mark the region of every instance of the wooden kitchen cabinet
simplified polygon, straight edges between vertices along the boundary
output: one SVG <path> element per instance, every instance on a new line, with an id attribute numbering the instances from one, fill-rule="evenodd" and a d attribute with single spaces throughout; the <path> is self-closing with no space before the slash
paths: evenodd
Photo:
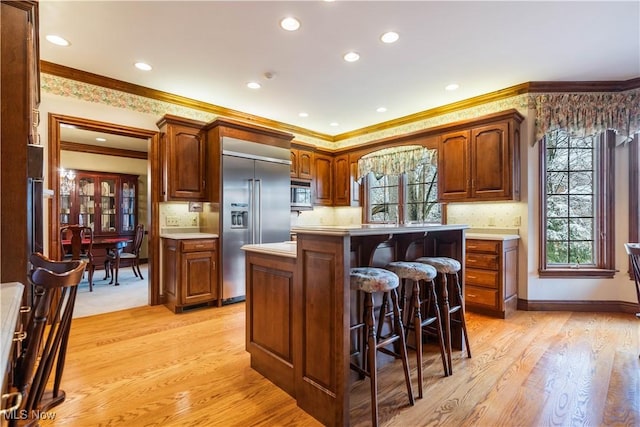
<path id="1" fill-rule="evenodd" d="M 439 200 L 443 202 L 452 201 L 483 201 L 520 200 L 520 123 L 524 118 L 514 110 L 495 116 L 490 120 L 483 120 L 476 124 L 471 123 L 466 127 L 441 134 L 438 146 L 439 154 L 438 172 L 439 188 Z"/>
<path id="2" fill-rule="evenodd" d="M 465 282 L 465 306 L 467 310 L 504 318 L 517 310 L 518 256 L 518 239 L 504 240 L 492 240 L 466 239 Z"/>
<path id="3" fill-rule="evenodd" d="M 207 145 L 206 136 L 202 129 L 206 123 L 169 115 L 165 115 L 157 124 L 160 130 L 162 186 L 162 200 L 167 201 L 209 201 L 207 181 Z"/>
<path id="4" fill-rule="evenodd" d="M 357 162 L 352 162 L 349 154 L 337 155 L 333 160 L 334 187 L 333 200 L 333 206 L 359 206 L 360 185 L 355 181 Z"/>
<path id="5" fill-rule="evenodd" d="M 329 155 L 320 153 L 315 153 L 314 162 L 315 176 L 313 182 L 314 190 L 313 194 L 314 200 L 314 205 L 331 206 L 333 203 L 333 157 Z"/>
<path id="6" fill-rule="evenodd" d="M 189 307 L 203 305 L 214 305 L 218 298 L 218 272 L 217 268 L 218 252 L 218 240 L 209 238 L 195 239 L 179 239 L 163 238 L 162 267 L 162 282 L 164 287 L 165 305 L 174 312 L 178 313 Z"/>
<path id="7" fill-rule="evenodd" d="M 311 180 L 313 179 L 313 169 L 314 153 L 310 150 L 299 148 L 291 148 L 291 167 L 290 174 L 292 179 Z"/>

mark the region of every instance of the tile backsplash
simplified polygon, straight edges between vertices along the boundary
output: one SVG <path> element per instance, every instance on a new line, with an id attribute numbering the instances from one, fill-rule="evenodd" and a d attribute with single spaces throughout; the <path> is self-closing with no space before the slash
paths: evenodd
<path id="1" fill-rule="evenodd" d="M 524 217 L 523 213 L 527 213 L 526 204 L 515 202 L 501 202 L 483 203 L 475 202 L 463 204 L 452 203 L 447 206 L 447 222 L 450 224 L 466 224 L 472 227 L 481 228 L 491 227 L 504 228 L 519 228 L 523 222 Z"/>
<path id="2" fill-rule="evenodd" d="M 160 225 L 161 228 L 172 228 L 199 227 L 199 212 L 189 212 L 188 206 L 188 202 L 173 202 L 171 203 L 161 203 L 159 211 Z"/>

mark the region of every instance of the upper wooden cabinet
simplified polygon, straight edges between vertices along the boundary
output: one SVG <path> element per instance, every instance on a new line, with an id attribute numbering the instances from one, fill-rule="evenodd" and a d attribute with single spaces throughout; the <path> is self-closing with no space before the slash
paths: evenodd
<path id="1" fill-rule="evenodd" d="M 315 153 L 314 160 L 314 164 L 315 174 L 313 182 L 314 189 L 313 194 L 315 205 L 330 206 L 333 204 L 333 157 L 329 155 L 319 153 Z"/>
<path id="2" fill-rule="evenodd" d="M 357 161 L 351 161 L 350 154 L 343 154 L 335 157 L 333 166 L 334 174 L 334 185 L 333 204 L 336 206 L 359 206 L 359 185 L 355 180 L 357 165 Z"/>
<path id="3" fill-rule="evenodd" d="M 477 124 L 471 123 L 468 127 L 444 133 L 440 136 L 439 147 L 438 177 L 439 183 L 439 201 L 468 201 L 481 200 L 485 201 L 520 200 L 520 124 L 524 117 L 514 111 L 507 114 L 497 115 L 489 120 L 481 120 Z"/>
<path id="4" fill-rule="evenodd" d="M 312 180 L 313 178 L 313 159 L 314 155 L 313 151 L 300 148 L 291 148 L 291 178 L 295 179 Z"/>
<path id="5" fill-rule="evenodd" d="M 210 197 L 208 193 L 206 161 L 207 151 L 207 143 L 203 128 L 205 123 L 169 115 L 165 115 L 157 124 L 161 132 L 161 155 L 163 181 L 162 196 L 165 201 L 208 201 Z"/>

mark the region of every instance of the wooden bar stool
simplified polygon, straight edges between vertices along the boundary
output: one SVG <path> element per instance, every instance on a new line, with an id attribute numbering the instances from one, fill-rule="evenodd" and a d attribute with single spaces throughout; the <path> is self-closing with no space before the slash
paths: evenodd
<path id="1" fill-rule="evenodd" d="M 444 336 L 435 288 L 434 280 L 438 273 L 433 266 L 417 262 L 395 261 L 388 264 L 385 268 L 395 273 L 403 283 L 403 288 L 409 280 L 413 282 L 410 297 L 410 302 L 405 324 L 406 331 L 413 329 L 415 341 L 419 394 L 418 398 L 423 398 L 422 338 L 424 332 L 435 335 L 438 339 L 445 376 L 449 374 L 447 355 L 445 349 Z M 421 282 L 424 283 L 425 300 L 421 301 Z M 382 312 L 387 302 L 384 298 Z M 422 313 L 424 310 L 424 318 Z"/>
<path id="2" fill-rule="evenodd" d="M 364 296 L 364 303 L 363 318 L 361 322 L 351 326 L 351 330 L 363 329 L 366 337 L 366 345 L 367 365 L 364 369 L 352 363 L 350 367 L 363 375 L 369 376 L 371 381 L 371 391 L 372 423 L 374 427 L 378 425 L 377 373 L 376 355 L 378 350 L 383 351 L 386 346 L 399 340 L 400 354 L 394 356 L 402 359 L 406 384 L 410 405 L 414 405 L 414 398 L 410 378 L 405 338 L 398 301 L 397 289 L 399 285 L 399 278 L 395 273 L 381 268 L 369 267 L 350 268 L 350 290 L 361 291 Z M 382 292 L 390 294 L 392 303 L 394 332 L 385 337 L 377 337 L 373 304 L 373 293 Z"/>
<path id="3" fill-rule="evenodd" d="M 443 319 L 445 332 L 445 341 L 448 359 L 449 374 L 452 375 L 452 360 L 451 337 L 451 323 L 455 323 L 460 325 L 463 333 L 468 357 L 471 358 L 471 353 L 466 325 L 464 303 L 458 273 L 461 269 L 461 263 L 453 258 L 443 257 L 422 257 L 415 260 L 415 262 L 423 263 L 434 267 L 440 277 L 441 283 L 441 290 L 442 310 L 446 313 L 448 313 L 448 317 Z M 456 286 L 456 295 L 452 295 L 456 300 L 451 304 L 448 295 L 448 286 L 447 279 L 448 275 L 454 278 Z"/>

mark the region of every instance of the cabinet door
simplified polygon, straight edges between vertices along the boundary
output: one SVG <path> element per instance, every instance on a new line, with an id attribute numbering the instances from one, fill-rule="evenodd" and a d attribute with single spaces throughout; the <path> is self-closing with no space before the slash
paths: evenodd
<path id="1" fill-rule="evenodd" d="M 350 181 L 351 181 L 349 160 L 348 155 L 341 155 L 334 159 L 334 173 L 335 181 L 334 204 L 337 206 L 350 206 L 351 201 L 350 194 Z"/>
<path id="2" fill-rule="evenodd" d="M 137 176 L 125 176 L 121 178 L 121 187 L 119 208 L 120 220 L 120 233 L 125 234 L 133 233 L 137 224 Z"/>
<path id="3" fill-rule="evenodd" d="M 469 153 L 470 131 L 459 131 L 441 135 L 439 143 L 439 162 L 438 166 L 439 186 L 439 200 L 443 201 L 452 200 L 463 200 L 469 197 L 470 181 Z"/>
<path id="4" fill-rule="evenodd" d="M 80 175 L 79 173 L 77 183 L 77 189 L 76 207 L 71 211 L 75 214 L 71 224 L 77 224 L 83 226 L 90 226 L 95 232 L 99 229 L 96 228 L 98 218 L 96 212 L 99 208 L 99 207 L 95 198 L 97 184 L 95 176 L 91 175 Z"/>
<path id="5" fill-rule="evenodd" d="M 204 251 L 200 252 L 191 252 L 183 253 L 182 258 L 182 286 L 181 305 L 187 305 L 210 301 L 217 298 L 216 251 Z"/>
<path id="6" fill-rule="evenodd" d="M 290 174 L 291 178 L 298 178 L 299 171 L 298 160 L 299 154 L 299 150 L 297 149 L 293 149 L 292 147 L 290 155 L 291 164 L 290 167 Z"/>
<path id="7" fill-rule="evenodd" d="M 206 200 L 206 184 L 205 179 L 206 141 L 199 129 L 194 129 L 187 126 L 169 125 L 167 129 L 167 175 L 166 180 L 167 190 L 165 196 L 166 200 Z"/>
<path id="8" fill-rule="evenodd" d="M 118 232 L 117 196 L 119 181 L 116 177 L 103 177 L 96 181 L 96 189 L 95 196 L 99 204 L 99 217 L 93 232 L 99 235 L 104 234 L 114 234 Z"/>
<path id="9" fill-rule="evenodd" d="M 331 206 L 333 198 L 332 191 L 333 187 L 332 172 L 332 157 L 327 155 L 319 154 L 315 154 L 315 175 L 314 184 L 315 188 L 314 197 L 314 204 L 318 205 Z"/>
<path id="10" fill-rule="evenodd" d="M 298 162 L 297 166 L 298 178 L 302 179 L 306 179 L 310 180 L 313 179 L 313 152 L 304 150 L 299 150 L 298 155 Z"/>
<path id="11" fill-rule="evenodd" d="M 511 197 L 511 168 L 512 158 L 508 141 L 508 124 L 503 122 L 480 127 L 472 129 L 471 136 L 471 168 L 472 182 L 471 189 L 472 197 L 476 199 L 489 199 L 493 200 Z"/>
<path id="12" fill-rule="evenodd" d="M 60 178 L 60 186 L 59 195 L 60 193 L 59 207 L 60 227 L 76 223 L 71 209 L 75 206 L 76 178 L 72 172 L 66 171 Z"/>

